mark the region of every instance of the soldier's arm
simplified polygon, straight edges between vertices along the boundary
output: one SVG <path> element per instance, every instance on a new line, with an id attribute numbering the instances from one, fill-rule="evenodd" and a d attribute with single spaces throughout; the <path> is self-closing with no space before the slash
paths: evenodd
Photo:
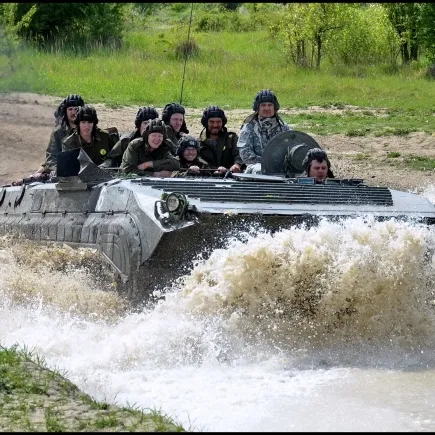
<path id="1" fill-rule="evenodd" d="M 240 156 L 242 160 L 246 164 L 253 164 L 261 162 L 261 157 L 255 154 L 254 150 L 253 141 L 254 141 L 253 132 L 248 126 L 248 124 L 245 124 L 240 132 L 240 136 L 237 142 L 237 146 L 239 150 Z"/>
<path id="2" fill-rule="evenodd" d="M 169 150 L 163 157 L 162 159 L 156 160 L 153 161 L 153 170 L 157 172 L 160 171 L 164 170 L 171 171 L 178 171 L 180 168 L 180 163 L 178 159 L 174 156 L 172 154 Z"/>
<path id="3" fill-rule="evenodd" d="M 49 144 L 47 146 L 45 163 L 43 165 L 43 172 L 48 172 L 56 170 L 57 162 L 57 157 L 58 153 L 62 151 L 62 146 L 61 141 L 55 131 L 53 131 L 50 136 Z"/>

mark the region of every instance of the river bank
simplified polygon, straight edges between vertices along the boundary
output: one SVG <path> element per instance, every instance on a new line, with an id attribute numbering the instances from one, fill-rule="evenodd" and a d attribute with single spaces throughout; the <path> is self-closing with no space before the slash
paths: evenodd
<path id="1" fill-rule="evenodd" d="M 183 427 L 161 412 L 152 410 L 144 411 L 96 401 L 83 392 L 58 371 L 49 370 L 45 365 L 43 360 L 25 351 L 19 351 L 13 348 L 8 349 L 0 347 L 0 431 L 27 431 L 50 432 L 80 431 L 143 432 L 177 432 L 184 431 Z"/>

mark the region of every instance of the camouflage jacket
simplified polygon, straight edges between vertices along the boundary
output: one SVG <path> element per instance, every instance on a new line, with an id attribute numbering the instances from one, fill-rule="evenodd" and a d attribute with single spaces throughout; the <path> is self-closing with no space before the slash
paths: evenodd
<path id="1" fill-rule="evenodd" d="M 108 132 L 97 127 L 95 134 L 90 144 L 85 143 L 83 146 L 83 141 L 77 131 L 65 138 L 62 142 L 62 151 L 66 151 L 81 148 L 86 152 L 93 162 L 94 164 L 99 165 L 103 163 L 108 153 L 110 152 L 114 145 L 113 137 Z"/>
<path id="2" fill-rule="evenodd" d="M 209 163 L 210 167 L 215 168 L 222 166 L 228 169 L 234 164 L 240 165 L 240 167 L 244 166 L 243 162 L 239 154 L 239 150 L 237 146 L 238 137 L 235 132 L 228 132 L 226 128 L 225 128 L 220 132 L 216 147 L 207 139 L 206 129 L 204 128 L 201 133 L 199 138 L 200 142 L 200 149 L 199 153 L 201 157 Z"/>
<path id="3" fill-rule="evenodd" d="M 52 131 L 49 142 L 46 152 L 46 158 L 45 162 L 38 171 L 42 173 L 49 173 L 52 171 L 56 170 L 57 164 L 57 156 L 62 150 L 62 142 L 65 138 L 74 133 L 76 127 L 70 128 L 66 123 L 61 123 Z"/>
<path id="4" fill-rule="evenodd" d="M 247 118 L 241 130 L 239 140 L 238 138 L 237 147 L 239 148 L 240 156 L 245 164 L 250 165 L 258 163 L 261 163 L 261 157 L 265 148 L 269 142 L 265 143 L 261 135 L 258 119 L 258 114 L 254 113 Z M 291 130 L 291 127 L 283 121 L 279 115 L 276 115 L 278 122 L 278 127 L 273 136 L 283 131 L 287 131 Z"/>
<path id="5" fill-rule="evenodd" d="M 122 135 L 120 139 L 116 143 L 113 147 L 111 151 L 107 154 L 105 162 L 102 165 L 102 167 L 120 167 L 122 163 L 122 157 L 127 148 L 129 143 L 135 139 L 141 138 L 140 130 L 136 128 L 135 130 L 129 133 Z"/>
<path id="6" fill-rule="evenodd" d="M 156 150 L 151 150 L 148 144 L 146 144 L 143 138 L 139 138 L 130 142 L 126 150 L 123 154 L 121 168 L 125 173 L 134 173 L 138 175 L 149 175 L 154 172 L 166 170 L 169 171 L 176 171 L 180 169 L 180 164 L 178 160 L 171 152 L 171 147 L 172 143 L 166 139 L 164 141 Z M 146 161 L 153 161 L 153 167 L 145 170 L 139 170 L 137 166 Z"/>

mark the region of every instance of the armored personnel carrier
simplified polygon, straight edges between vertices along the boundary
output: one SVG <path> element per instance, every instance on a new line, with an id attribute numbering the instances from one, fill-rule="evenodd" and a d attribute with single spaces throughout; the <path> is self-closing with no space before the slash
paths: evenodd
<path id="1" fill-rule="evenodd" d="M 51 182 L 24 184 L 20 186 L 3 186 L 0 190 L 0 235 L 11 234 L 40 243 L 59 242 L 75 246 L 97 248 L 120 278 L 120 288 L 133 303 L 144 301 L 153 289 L 165 286 L 173 279 L 183 274 L 197 254 L 224 246 L 229 236 L 237 236 L 239 230 L 246 230 L 255 225 L 269 231 L 274 231 L 300 223 L 315 224 L 322 216 L 334 219 L 359 215 L 373 215 L 380 219 L 413 219 L 430 224 L 435 223 L 435 205 L 418 195 L 382 187 L 370 187 L 360 179 L 327 179 L 324 184 L 315 184 L 314 179 L 300 176 L 303 170 L 302 161 L 309 149 L 321 147 L 312 137 L 300 132 L 292 131 L 278 134 L 263 152 L 262 174 L 228 174 L 223 178 L 188 177 L 180 178 L 122 178 L 96 167 L 81 149 L 71 158 L 70 152 L 60 154 L 58 165 L 58 177 Z"/>

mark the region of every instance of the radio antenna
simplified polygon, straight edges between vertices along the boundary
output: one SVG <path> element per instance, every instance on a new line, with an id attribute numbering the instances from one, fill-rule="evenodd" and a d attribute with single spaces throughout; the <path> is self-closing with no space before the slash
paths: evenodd
<path id="1" fill-rule="evenodd" d="M 190 47 L 189 43 L 190 41 L 191 23 L 192 25 L 193 9 L 194 3 L 191 3 L 191 8 L 189 25 L 188 32 L 187 44 L 185 50 L 184 49 L 185 55 L 184 65 L 183 72 L 182 81 L 180 99 L 180 105 L 182 104 L 182 100 L 184 87 L 185 74 L 187 61 L 189 56 L 189 51 Z"/>

